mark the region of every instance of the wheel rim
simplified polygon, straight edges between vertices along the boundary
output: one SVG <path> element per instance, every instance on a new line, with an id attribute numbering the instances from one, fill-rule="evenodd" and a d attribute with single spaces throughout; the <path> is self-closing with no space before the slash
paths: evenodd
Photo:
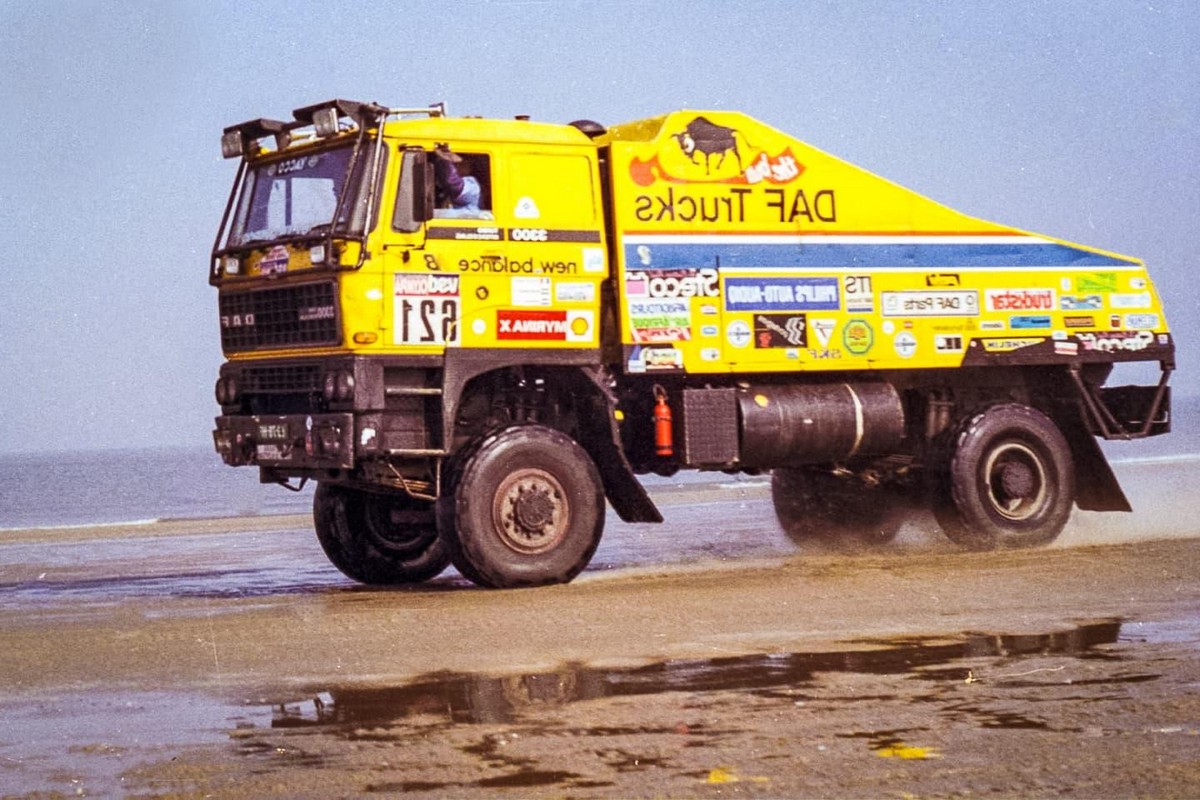
<path id="1" fill-rule="evenodd" d="M 523 554 L 539 554 L 553 549 L 566 538 L 570 516 L 569 502 L 562 485 L 551 473 L 541 469 L 531 468 L 513 472 L 498 486 L 493 503 L 493 520 L 495 528 L 506 547 Z"/>
<path id="2" fill-rule="evenodd" d="M 1007 520 L 1018 522 L 1030 520 L 1040 513 L 1047 501 L 1048 481 L 1042 460 L 1032 448 L 1021 442 L 1007 442 L 991 451 L 983 467 L 987 499 L 995 512 Z"/>

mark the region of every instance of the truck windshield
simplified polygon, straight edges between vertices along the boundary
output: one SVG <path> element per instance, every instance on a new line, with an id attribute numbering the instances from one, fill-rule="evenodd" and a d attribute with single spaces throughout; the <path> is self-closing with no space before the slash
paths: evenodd
<path id="1" fill-rule="evenodd" d="M 287 157 L 255 166 L 247 174 L 237 206 L 237 213 L 225 246 L 236 247 L 288 238 L 327 233 L 348 175 L 353 149 L 348 146 L 331 150 Z M 361 190 L 363 167 L 370 160 L 373 148 L 368 147 L 360 154 L 348 194 L 336 224 L 337 233 L 353 234 L 362 232 L 366 198 Z"/>

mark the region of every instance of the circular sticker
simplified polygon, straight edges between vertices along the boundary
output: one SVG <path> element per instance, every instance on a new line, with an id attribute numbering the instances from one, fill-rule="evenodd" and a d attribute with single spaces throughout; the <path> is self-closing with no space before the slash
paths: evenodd
<path id="1" fill-rule="evenodd" d="M 727 325 L 727 339 L 730 345 L 736 348 L 744 348 L 751 342 L 751 331 L 749 326 L 746 322 L 739 320 L 735 320 Z"/>
<path id="2" fill-rule="evenodd" d="M 907 359 L 915 355 L 917 348 L 917 341 L 914 335 L 908 331 L 902 331 L 894 337 L 893 343 L 896 353 L 901 357 Z"/>

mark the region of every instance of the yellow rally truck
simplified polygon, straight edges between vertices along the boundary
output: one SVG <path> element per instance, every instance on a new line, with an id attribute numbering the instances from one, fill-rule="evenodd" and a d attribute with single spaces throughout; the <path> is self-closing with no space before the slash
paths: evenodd
<path id="1" fill-rule="evenodd" d="M 322 547 L 339 570 L 362 583 L 393 584 L 426 581 L 451 564 L 480 586 L 511 587 L 569 581 L 587 565 L 602 534 L 606 499 L 625 522 L 662 521 L 637 475 L 690 469 L 769 474 L 779 523 L 793 537 L 842 536 L 886 542 L 913 503 L 929 507 L 948 537 L 969 548 L 1030 546 L 1058 536 L 1073 509 L 1130 510 L 1096 439 L 1132 439 L 1168 432 L 1174 346 L 1155 287 L 1140 260 L 965 216 L 736 112 L 682 111 L 608 128 L 587 120 L 567 124 L 448 117 L 442 105 L 405 110 L 337 99 L 294 111 L 292 120 L 256 119 L 224 130 L 223 154 L 241 163 L 212 252 L 210 282 L 217 287 L 224 362 L 218 378 L 215 447 L 227 464 L 258 466 L 262 482 L 317 481 L 313 520 Z M 1115 364 L 1157 361 L 1157 383 L 1106 386 Z"/>

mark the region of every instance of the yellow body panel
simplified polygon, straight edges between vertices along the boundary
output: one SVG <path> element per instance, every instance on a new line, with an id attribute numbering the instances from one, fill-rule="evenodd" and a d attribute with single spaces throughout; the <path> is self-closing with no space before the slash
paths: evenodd
<path id="1" fill-rule="evenodd" d="M 615 237 L 622 307 L 622 338 L 628 371 L 749 372 L 957 367 L 975 356 L 1022 351 L 1060 357 L 1091 351 L 1133 351 L 1169 341 L 1159 299 L 1140 260 L 1032 234 L 963 215 L 738 113 L 684 111 L 612 128 L 603 141 L 611 145 Z"/>

